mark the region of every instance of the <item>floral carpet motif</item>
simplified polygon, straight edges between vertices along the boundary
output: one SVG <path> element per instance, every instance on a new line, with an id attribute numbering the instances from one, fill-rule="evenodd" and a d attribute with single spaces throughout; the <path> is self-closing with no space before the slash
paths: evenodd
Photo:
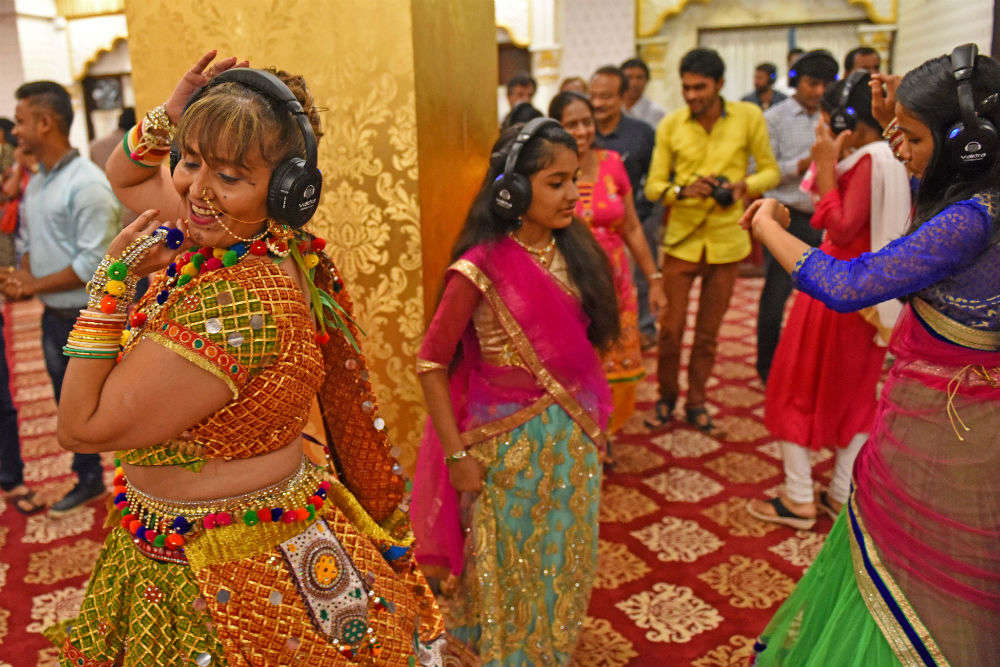
<path id="1" fill-rule="evenodd" d="M 762 279 L 740 279 L 720 334 L 716 366 L 708 389 L 709 409 L 727 437 L 716 440 L 683 424 L 683 396 L 671 425 L 651 432 L 642 423 L 651 417 L 656 396 L 655 351 L 645 353 L 647 375 L 637 390 L 638 413 L 624 425 L 612 448 L 618 465 L 606 472 L 602 500 L 598 579 L 573 667 L 747 667 L 755 639 L 819 551 L 832 522 L 822 515 L 813 531 L 798 531 L 756 520 L 745 510 L 748 499 L 763 498 L 781 487 L 783 475 L 779 448 L 771 443 L 763 419 L 764 389 L 755 372 L 756 310 Z M 826 484 L 832 464 L 830 451 L 820 451 L 812 457 L 816 480 Z M 691 348 L 690 316 L 682 364 Z M 688 311 L 694 314 L 697 297 L 694 293 Z M 680 386 L 687 386 L 683 370 Z"/>
<path id="2" fill-rule="evenodd" d="M 746 500 L 772 492 L 782 481 L 780 451 L 771 445 L 762 419 L 763 389 L 754 370 L 755 318 L 761 279 L 740 279 L 720 337 L 716 369 L 709 387 L 710 410 L 727 437 L 718 441 L 677 422 L 651 433 L 643 424 L 657 398 L 654 351 L 645 353 L 647 376 L 637 389 L 638 411 L 615 439 L 616 467 L 607 471 L 602 493 L 598 577 L 572 667 L 747 667 L 754 640 L 817 553 L 832 522 L 823 516 L 812 531 L 798 531 L 757 521 L 746 512 Z M 58 653 L 39 632 L 45 625 L 74 615 L 81 600 L 91 565 L 104 537 L 105 497 L 59 519 L 44 513 L 26 518 L 0 498 L 0 667 L 55 667 Z M 9 305 L 5 312 L 8 360 L 19 417 L 26 478 L 42 500 L 53 503 L 73 484 L 69 457 L 55 439 L 55 411 L 40 346 L 38 302 Z M 827 481 L 832 463 L 829 451 L 814 456 L 817 481 Z M 689 330 L 685 338 L 685 357 L 692 337 Z"/>

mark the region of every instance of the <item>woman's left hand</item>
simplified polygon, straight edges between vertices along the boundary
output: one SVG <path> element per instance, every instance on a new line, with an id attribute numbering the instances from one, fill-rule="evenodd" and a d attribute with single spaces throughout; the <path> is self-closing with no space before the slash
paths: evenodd
<path id="1" fill-rule="evenodd" d="M 180 252 L 193 245 L 187 238 L 186 230 L 181 221 L 160 222 L 156 218 L 159 211 L 155 209 L 149 209 L 140 215 L 119 233 L 109 246 L 108 255 L 115 259 L 119 259 L 126 247 L 137 239 L 154 233 L 158 227 L 179 228 L 185 233 L 185 242 L 177 249 L 168 249 L 165 243 L 159 243 L 155 245 L 135 264 L 128 268 L 131 274 L 140 277 L 147 276 L 166 267 Z"/>
<path id="2" fill-rule="evenodd" d="M 665 293 L 662 276 L 649 282 L 649 303 L 651 314 L 656 317 L 667 308 L 667 299 Z"/>
<path id="3" fill-rule="evenodd" d="M 759 228 L 768 221 L 774 221 L 787 230 L 790 223 L 790 211 L 776 199 L 770 198 L 763 198 L 752 202 L 739 221 L 740 226 L 751 233 L 755 239 L 759 238 Z"/>
<path id="4" fill-rule="evenodd" d="M 824 122 L 820 121 L 817 125 L 815 132 L 816 140 L 811 149 L 812 160 L 818 165 L 835 165 L 839 160 L 844 149 L 844 144 L 853 133 L 849 130 L 845 130 L 834 136 L 830 127 Z"/>

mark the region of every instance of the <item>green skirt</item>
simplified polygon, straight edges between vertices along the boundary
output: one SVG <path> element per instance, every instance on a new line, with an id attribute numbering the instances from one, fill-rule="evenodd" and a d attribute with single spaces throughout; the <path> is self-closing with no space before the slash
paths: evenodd
<path id="1" fill-rule="evenodd" d="M 763 632 L 757 645 L 756 667 L 902 667 L 900 662 L 871 615 L 859 591 L 855 577 L 850 544 L 849 523 L 846 512 L 841 512 L 817 558 Z"/>
<path id="2" fill-rule="evenodd" d="M 484 488 L 469 508 L 471 536 L 466 542 L 466 559 L 459 592 L 449 610 L 449 631 L 478 653 L 484 667 L 566 666 L 570 661 L 585 615 L 596 571 L 599 499 L 601 472 L 596 446 L 560 406 L 554 404 L 533 419 L 507 433 L 474 445 L 471 453 L 486 466 Z"/>

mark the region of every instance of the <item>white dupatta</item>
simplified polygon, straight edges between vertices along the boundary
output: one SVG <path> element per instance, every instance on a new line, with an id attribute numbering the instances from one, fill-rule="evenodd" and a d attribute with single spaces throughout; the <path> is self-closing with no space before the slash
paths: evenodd
<path id="1" fill-rule="evenodd" d="M 871 158 L 870 251 L 876 252 L 893 240 L 903 235 L 909 221 L 911 212 L 911 194 L 908 175 L 904 167 L 895 157 L 887 142 L 879 140 L 868 144 L 854 151 L 835 165 L 835 175 L 837 179 L 855 167 L 859 160 L 867 155 Z M 859 311 L 860 315 L 878 330 L 876 341 L 879 345 L 886 346 L 895 323 L 902 311 L 902 306 L 899 300 L 893 299 Z M 802 189 L 808 191 L 818 200 L 818 195 L 815 191 L 815 163 L 813 163 L 802 183 Z"/>
<path id="2" fill-rule="evenodd" d="M 893 240 L 903 235 L 909 222 L 911 211 L 911 193 L 906 169 L 895 157 L 887 142 L 880 140 L 868 144 L 853 152 L 836 165 L 835 171 L 838 178 L 852 169 L 860 159 L 867 155 L 871 158 L 870 250 L 876 252 Z M 902 305 L 896 298 L 878 304 L 872 309 L 866 309 L 860 314 L 878 329 L 877 343 L 887 345 L 891 331 L 902 311 Z"/>

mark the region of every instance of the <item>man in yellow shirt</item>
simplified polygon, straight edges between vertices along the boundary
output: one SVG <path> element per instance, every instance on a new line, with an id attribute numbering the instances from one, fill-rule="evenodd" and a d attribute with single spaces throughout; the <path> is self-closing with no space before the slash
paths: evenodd
<path id="1" fill-rule="evenodd" d="M 686 420 L 708 434 L 718 433 L 707 411 L 705 387 L 714 364 L 718 331 L 732 294 L 739 264 L 751 251 L 750 236 L 738 226 L 744 196 L 760 194 L 778 184 L 780 173 L 772 151 L 762 111 L 753 103 L 723 100 L 720 94 L 724 81 L 724 63 L 716 51 L 697 47 L 687 53 L 680 63 L 683 96 L 687 106 L 668 115 L 659 124 L 645 190 L 648 200 L 662 202 L 671 209 L 663 245 L 663 281 L 669 305 L 661 317 L 658 369 L 660 398 L 656 405 L 656 427 L 669 422 L 678 397 L 681 338 L 684 330 L 690 289 L 696 276 L 702 276 L 701 292 L 688 374 L 689 386 L 685 406 Z M 756 172 L 747 176 L 749 158 L 754 157 Z"/>

